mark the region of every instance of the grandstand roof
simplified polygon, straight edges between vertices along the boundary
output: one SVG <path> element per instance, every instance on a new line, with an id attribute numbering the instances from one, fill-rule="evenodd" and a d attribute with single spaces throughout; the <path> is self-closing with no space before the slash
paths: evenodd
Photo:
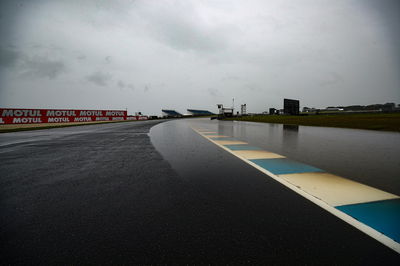
<path id="1" fill-rule="evenodd" d="M 162 109 L 162 112 L 166 114 L 168 116 L 173 116 L 173 117 L 177 116 L 181 116 L 183 115 L 178 112 L 174 110 L 172 110 Z"/>
<path id="2" fill-rule="evenodd" d="M 207 110 L 202 110 L 192 109 L 188 109 L 186 110 L 194 115 L 212 115 L 215 114 Z"/>

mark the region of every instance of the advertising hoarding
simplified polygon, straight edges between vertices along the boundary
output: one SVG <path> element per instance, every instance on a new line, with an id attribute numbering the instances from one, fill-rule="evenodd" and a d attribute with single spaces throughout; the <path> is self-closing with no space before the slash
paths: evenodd
<path id="1" fill-rule="evenodd" d="M 110 121 L 126 120 L 127 116 L 127 111 L 123 110 L 83 110 L 61 109 L 32 109 L 10 108 L 0 108 L 0 124 L 21 124 L 44 123 L 58 123 L 81 122 Z"/>

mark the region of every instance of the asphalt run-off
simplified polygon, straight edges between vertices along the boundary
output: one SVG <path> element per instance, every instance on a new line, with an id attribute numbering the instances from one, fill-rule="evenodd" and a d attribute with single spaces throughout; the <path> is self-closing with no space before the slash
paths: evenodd
<path id="1" fill-rule="evenodd" d="M 358 204 L 360 200 L 338 194 L 336 198 L 323 189 L 320 196 L 304 180 L 319 180 L 333 176 L 343 184 L 361 184 L 375 193 L 373 200 L 364 200 L 363 212 L 377 209 L 376 203 L 392 201 L 387 208 L 397 209 L 396 198 L 400 193 L 400 184 L 398 180 L 400 151 L 400 134 L 396 133 L 360 130 L 288 126 L 202 119 L 187 119 L 162 122 L 154 121 L 94 125 L 0 134 L 1 230 L 2 247 L 1 260 L 3 264 L 195 264 L 215 263 L 244 264 L 375 264 L 398 265 L 400 256 L 393 248 L 314 202 L 282 182 L 288 182 L 296 185 L 338 211 L 355 216 L 354 202 Z M 384 236 L 396 240 L 398 232 L 384 230 Z M 380 231 L 375 221 L 360 221 Z M 387 219 L 399 219 L 396 213 Z"/>

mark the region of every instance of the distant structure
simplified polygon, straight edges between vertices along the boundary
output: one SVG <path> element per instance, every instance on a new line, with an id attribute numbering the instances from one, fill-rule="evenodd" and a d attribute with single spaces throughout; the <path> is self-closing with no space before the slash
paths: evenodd
<path id="1" fill-rule="evenodd" d="M 242 117 L 244 114 L 245 116 L 247 112 L 246 108 L 247 110 L 247 105 L 246 104 L 242 104 L 241 107 L 241 113 Z"/>
<path id="2" fill-rule="evenodd" d="M 303 112 L 306 113 L 321 113 L 319 114 L 326 113 L 340 113 L 345 112 L 350 113 L 348 112 L 361 113 L 366 113 L 385 112 L 389 113 L 394 112 L 400 112 L 400 106 L 398 107 L 397 108 L 395 103 L 386 103 L 384 104 L 380 104 L 362 105 L 340 106 L 329 106 L 325 108 L 317 109 L 315 108 L 303 107 Z"/>
<path id="3" fill-rule="evenodd" d="M 299 115 L 299 112 L 300 104 L 299 100 L 288 99 L 284 99 L 284 111 L 283 109 L 284 114 L 289 115 Z"/>
<path id="4" fill-rule="evenodd" d="M 219 110 L 219 115 L 217 115 L 221 118 L 226 117 L 232 117 L 233 115 L 234 110 L 233 106 L 232 108 L 224 108 L 222 104 L 217 104 L 217 106 Z"/>
<path id="5" fill-rule="evenodd" d="M 343 108 L 335 107 L 329 106 L 331 107 L 328 107 L 324 110 L 329 111 L 343 111 L 344 109 Z"/>
<path id="6" fill-rule="evenodd" d="M 183 116 L 182 114 L 174 110 L 172 110 L 162 109 L 163 117 L 170 118 L 178 118 Z"/>
<path id="7" fill-rule="evenodd" d="M 273 115 L 277 114 L 277 110 L 274 108 L 269 108 L 269 115 Z"/>
<path id="8" fill-rule="evenodd" d="M 311 112 L 315 112 L 317 109 L 313 107 L 309 108 L 311 107 L 303 107 L 302 112 L 307 113 Z"/>
<path id="9" fill-rule="evenodd" d="M 396 104 L 394 103 L 387 103 L 383 104 L 373 104 L 364 106 L 362 105 L 353 105 L 351 106 L 339 107 L 344 109 L 344 111 L 374 111 L 389 112 L 396 111 Z"/>
<path id="10" fill-rule="evenodd" d="M 187 109 L 187 111 L 190 115 L 195 116 L 202 116 L 213 115 L 215 114 L 207 110 L 201 110 L 191 109 Z"/>
<path id="11" fill-rule="evenodd" d="M 303 113 L 318 114 L 328 114 L 353 113 L 377 113 L 381 112 L 388 113 L 400 112 L 400 106 L 399 104 L 396 108 L 396 103 L 387 103 L 383 104 L 379 104 L 361 105 L 339 106 L 329 106 L 325 108 L 320 108 L 316 109 L 316 108 L 303 107 L 302 111 Z"/>

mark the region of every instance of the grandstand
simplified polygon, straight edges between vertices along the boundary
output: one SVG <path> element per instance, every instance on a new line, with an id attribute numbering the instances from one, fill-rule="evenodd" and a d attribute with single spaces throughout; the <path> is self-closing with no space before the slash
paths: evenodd
<path id="1" fill-rule="evenodd" d="M 207 110 L 199 110 L 191 109 L 187 109 L 188 113 L 193 116 L 202 116 L 213 115 L 215 114 Z"/>
<path id="2" fill-rule="evenodd" d="M 176 118 L 184 116 L 180 113 L 174 110 L 170 110 L 162 109 L 163 117 L 172 118 Z"/>

